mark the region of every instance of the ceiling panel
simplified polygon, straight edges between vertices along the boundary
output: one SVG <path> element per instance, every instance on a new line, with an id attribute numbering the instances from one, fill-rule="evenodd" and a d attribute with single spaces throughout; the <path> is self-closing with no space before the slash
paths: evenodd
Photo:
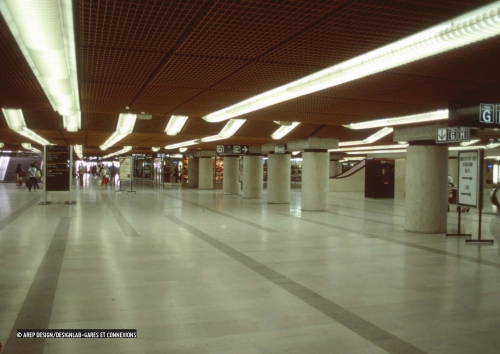
<path id="1" fill-rule="evenodd" d="M 154 116 L 149 120 L 145 120 L 137 119 L 134 128 L 134 132 L 147 133 L 163 133 L 168 123 L 169 117 L 165 116 Z"/>
<path id="2" fill-rule="evenodd" d="M 200 135 L 201 137 L 206 136 L 217 135 L 225 125 L 228 122 L 210 123 L 200 118 L 194 117 L 190 117 L 181 131 L 182 134 L 191 134 Z"/>
<path id="3" fill-rule="evenodd" d="M 116 130 L 116 126 L 118 121 L 118 114 L 90 113 L 82 113 L 82 129 L 92 131 L 104 131 L 109 136 L 109 132 L 113 132 Z"/>
<path id="4" fill-rule="evenodd" d="M 39 111 L 23 110 L 23 115 L 25 119 L 27 127 L 32 130 L 39 129 L 54 130 L 58 130 L 63 129 L 63 123 L 62 118 L 57 112 L 45 111 Z"/>

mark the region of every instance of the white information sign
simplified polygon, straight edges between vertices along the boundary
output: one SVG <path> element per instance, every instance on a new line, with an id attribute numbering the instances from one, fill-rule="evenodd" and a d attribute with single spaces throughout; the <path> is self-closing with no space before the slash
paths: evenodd
<path id="1" fill-rule="evenodd" d="M 119 179 L 122 181 L 130 181 L 132 177 L 131 176 L 132 158 L 128 157 L 118 159 L 120 160 L 119 175 Z"/>
<path id="2" fill-rule="evenodd" d="M 458 197 L 457 204 L 477 208 L 479 203 L 480 175 L 480 156 L 479 151 L 463 151 L 459 152 L 458 157 L 459 168 L 457 197 Z"/>

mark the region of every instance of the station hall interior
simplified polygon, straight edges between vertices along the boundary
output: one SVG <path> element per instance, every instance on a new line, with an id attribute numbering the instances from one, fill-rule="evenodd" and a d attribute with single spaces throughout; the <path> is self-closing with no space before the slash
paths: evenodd
<path id="1" fill-rule="evenodd" d="M 500 85 L 500 1 L 464 0 L 241 0 L 0 0 L 0 354 L 120 353 L 149 354 L 399 353 L 424 354 L 500 353 Z M 46 331 L 135 331 L 137 338 L 19 338 L 19 329 Z"/>

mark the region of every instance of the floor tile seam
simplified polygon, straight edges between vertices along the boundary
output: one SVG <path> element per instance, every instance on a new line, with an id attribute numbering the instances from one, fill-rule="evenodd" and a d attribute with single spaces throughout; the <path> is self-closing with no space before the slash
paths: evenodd
<path id="1" fill-rule="evenodd" d="M 34 341 L 27 341 L 16 337 L 17 329 L 25 329 L 29 328 L 44 329 L 48 329 L 49 325 L 62 266 L 71 224 L 72 217 L 61 217 L 55 231 L 51 242 L 33 280 L 23 303 L 17 317 L 4 349 L 4 354 L 22 354 L 27 353 L 27 347 L 30 354 L 43 354 L 44 351 L 45 339 L 41 339 Z M 47 284 L 49 280 L 51 284 Z M 43 283 L 42 287 L 39 286 Z"/>
<path id="2" fill-rule="evenodd" d="M 192 234 L 214 247 L 263 277 L 314 308 L 335 321 L 376 346 L 390 353 L 401 353 L 400 349 L 404 348 L 404 353 L 426 353 L 420 349 L 365 320 L 361 317 L 343 307 L 263 264 L 207 234 L 195 227 L 186 223 L 174 216 L 168 216 L 169 219 Z"/>
<path id="3" fill-rule="evenodd" d="M 485 260 L 478 259 L 470 256 L 458 254 L 452 252 L 439 250 L 431 247 L 424 246 L 406 241 L 402 241 L 373 234 L 366 233 L 362 233 L 359 231 L 338 226 L 324 223 L 313 220 L 286 214 L 274 213 L 278 215 L 287 216 L 303 220 L 309 222 L 324 226 L 331 228 L 337 229 L 348 232 L 354 233 L 366 238 L 372 238 L 394 243 L 423 250 L 429 252 L 443 255 L 469 261 L 474 263 L 491 266 L 500 269 L 500 264 L 493 262 Z"/>
<path id="4" fill-rule="evenodd" d="M 271 232 L 276 233 L 280 231 L 278 231 L 273 229 L 258 225 L 258 224 L 224 213 L 202 205 L 185 199 L 180 197 L 174 196 L 168 193 L 164 192 L 163 193 L 173 198 L 180 200 L 184 202 L 209 211 L 218 215 L 220 215 L 247 225 L 261 230 L 267 232 Z"/>
<path id="5" fill-rule="evenodd" d="M 26 211 L 35 205 L 39 200 L 38 198 L 34 198 L 23 205 L 17 209 L 8 216 L 2 220 L 0 222 L 0 233 Z"/>
<path id="6" fill-rule="evenodd" d="M 122 231 L 125 237 L 140 237 L 140 236 L 132 225 L 128 221 L 111 199 L 106 195 L 101 195 L 102 198 L 113 216 L 114 219 Z"/>

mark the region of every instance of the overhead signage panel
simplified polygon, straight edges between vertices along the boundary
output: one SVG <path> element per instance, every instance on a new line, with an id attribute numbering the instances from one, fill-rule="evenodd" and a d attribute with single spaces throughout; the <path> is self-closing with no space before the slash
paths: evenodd
<path id="1" fill-rule="evenodd" d="M 449 104 L 449 115 L 448 126 L 454 126 L 472 127 L 483 128 L 500 128 L 500 103 L 494 102 L 473 102 L 462 100 L 464 101 L 451 101 Z"/>
<path id="2" fill-rule="evenodd" d="M 284 154 L 286 151 L 286 145 L 282 144 L 278 145 L 275 145 L 275 149 L 274 150 L 275 154 Z"/>
<path id="3" fill-rule="evenodd" d="M 249 153 L 249 147 L 246 145 L 217 145 L 216 148 L 216 153 L 220 155 L 244 155 Z"/>
<path id="4" fill-rule="evenodd" d="M 436 128 L 436 143 L 446 143 L 461 142 L 465 142 L 470 141 L 470 128 L 466 127 L 445 127 L 443 128 Z"/>
<path id="5" fill-rule="evenodd" d="M 69 147 L 48 146 L 46 154 L 46 163 L 44 168 L 46 169 L 46 181 L 44 181 L 47 191 L 70 191 L 70 165 L 69 167 L 70 156 Z"/>
<path id="6" fill-rule="evenodd" d="M 459 205 L 477 208 L 479 205 L 480 175 L 480 153 L 477 149 L 473 151 L 461 151 L 458 155 L 459 170 L 458 181 L 458 189 L 457 193 L 458 199 L 458 205 Z"/>

